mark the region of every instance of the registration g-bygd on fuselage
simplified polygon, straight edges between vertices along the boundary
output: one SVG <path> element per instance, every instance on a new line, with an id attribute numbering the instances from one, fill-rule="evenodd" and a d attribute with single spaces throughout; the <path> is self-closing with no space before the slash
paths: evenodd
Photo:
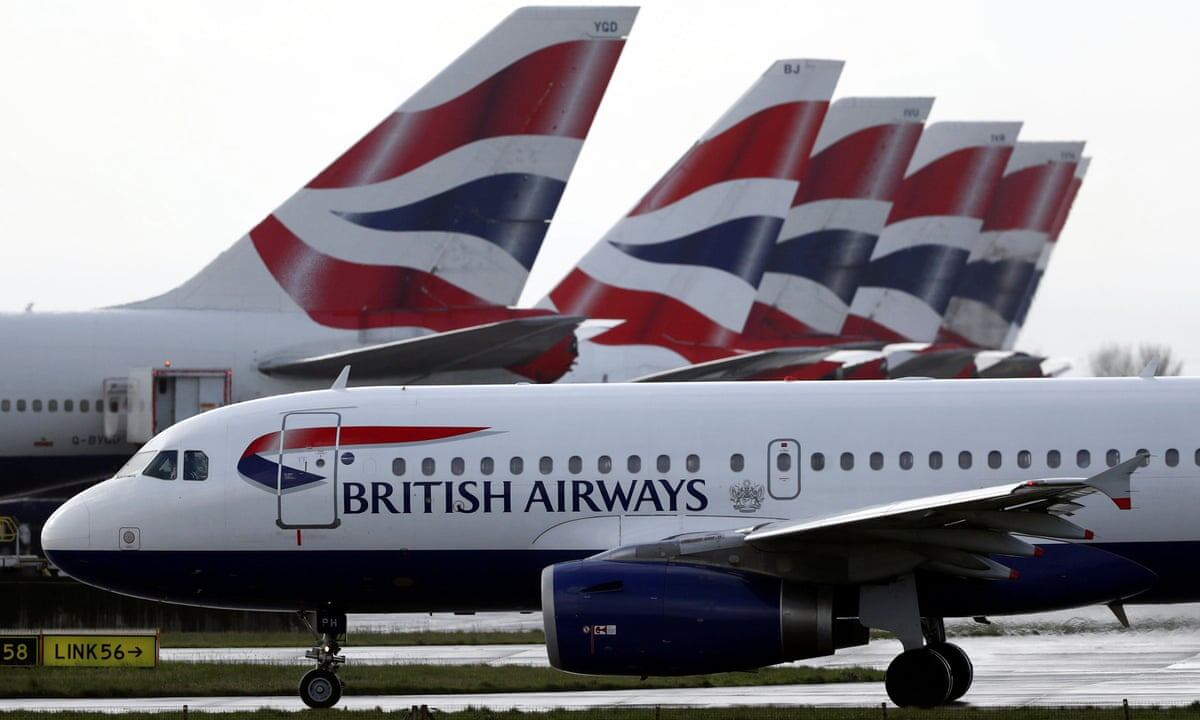
<path id="1" fill-rule="evenodd" d="M 538 574 L 549 564 L 691 532 L 730 531 L 776 522 L 814 520 L 890 503 L 1040 478 L 1085 478 L 1144 449 L 1152 461 L 1134 475 L 1133 512 L 1124 512 L 1100 493 L 1072 500 L 1071 522 L 1090 531 L 1086 542 L 1036 541 L 1039 556 L 1003 558 L 1014 578 L 1000 581 L 933 572 L 921 578 L 922 611 L 941 616 L 1026 612 L 1128 598 L 1165 603 L 1200 598 L 1199 580 L 1184 561 L 1200 543 L 1191 520 L 1196 491 L 1200 384 L 1193 379 L 1122 380 L 712 384 L 675 386 L 447 387 L 331 390 L 258 400 L 191 418 L 151 440 L 123 474 L 73 499 L 49 524 L 43 538 L 52 561 L 79 579 L 130 594 L 193 604 L 267 609 L 416 610 L 535 609 L 538 605 Z M 806 571 L 836 585 L 852 585 L 872 575 L 858 559 L 832 569 Z M 924 561 L 888 556 L 887 543 L 874 536 L 874 563 L 920 568 Z M 153 470 L 170 453 L 172 471 Z"/>

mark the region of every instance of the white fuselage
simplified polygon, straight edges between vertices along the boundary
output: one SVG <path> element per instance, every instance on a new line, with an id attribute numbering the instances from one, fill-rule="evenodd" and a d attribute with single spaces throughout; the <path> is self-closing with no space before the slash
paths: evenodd
<path id="1" fill-rule="evenodd" d="M 1165 548 L 1200 541 L 1193 514 L 1200 503 L 1200 379 L 1072 379 L 650 385 L 363 388 L 282 396 L 225 408 L 182 422 L 154 439 L 144 451 L 202 450 L 212 471 L 205 482 L 160 480 L 142 475 L 110 480 L 75 498 L 52 519 L 42 538 L 53 560 L 84 553 L 136 564 L 139 554 L 183 563 L 216 553 L 226 565 L 243 555 L 279 569 L 316 554 L 362 572 L 378 558 L 378 573 L 396 579 L 382 604 L 360 597 L 339 600 L 352 607 L 392 606 L 396 609 L 481 609 L 514 604 L 489 600 L 487 587 L 454 602 L 437 593 L 394 602 L 396 587 L 428 581 L 429 563 L 463 563 L 461 570 L 503 578 L 505 561 L 539 564 L 696 530 L 732 530 L 777 519 L 817 518 L 895 501 L 1041 478 L 1084 478 L 1145 448 L 1153 460 L 1133 476 L 1133 512 L 1121 512 L 1104 496 L 1086 497 L 1071 521 L 1095 531 L 1095 544 Z M 291 606 L 266 587 L 258 599 L 226 598 L 214 587 L 203 603 L 265 607 Z M 324 437 L 286 440 L 283 455 L 263 436 L 320 427 L 340 428 Z M 278 461 L 289 471 L 315 473 L 317 479 L 277 492 Z M 121 550 L 120 529 L 138 528 L 137 550 Z M 252 464 L 271 469 L 255 478 Z"/>

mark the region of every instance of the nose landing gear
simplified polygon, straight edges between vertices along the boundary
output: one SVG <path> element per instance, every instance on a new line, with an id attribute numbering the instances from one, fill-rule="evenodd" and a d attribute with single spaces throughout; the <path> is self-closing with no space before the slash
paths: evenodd
<path id="1" fill-rule="evenodd" d="M 344 637 L 346 632 L 346 615 L 328 608 L 321 608 L 316 611 L 317 626 L 313 633 L 319 634 L 318 644 L 305 653 L 305 657 L 316 661 L 317 667 L 304 674 L 297 688 L 301 699 L 309 708 L 319 709 L 332 707 L 341 699 L 343 688 L 343 683 L 336 673 L 341 664 L 345 664 L 345 657 L 338 654 L 341 650 L 339 639 Z M 308 624 L 307 619 L 302 613 L 301 618 Z"/>

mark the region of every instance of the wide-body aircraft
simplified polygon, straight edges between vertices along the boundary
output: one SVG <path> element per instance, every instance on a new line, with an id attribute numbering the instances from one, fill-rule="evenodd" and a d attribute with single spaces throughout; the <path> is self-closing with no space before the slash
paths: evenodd
<path id="1" fill-rule="evenodd" d="M 1200 379 L 951 380 L 346 388 L 344 373 L 330 390 L 267 398 L 218 409 L 173 425 L 144 446 L 116 476 L 69 500 L 47 523 L 41 541 L 56 567 L 83 582 L 133 596 L 199 606 L 315 613 L 320 640 L 309 654 L 316 664 L 300 683 L 305 703 L 328 707 L 341 695 L 339 642 L 347 612 L 543 610 L 550 663 L 570 672 L 649 676 L 743 670 L 820 655 L 868 641 L 868 627 L 892 631 L 905 647 L 887 670 L 887 692 L 898 705 L 934 706 L 957 699 L 972 685 L 971 660 L 945 637 L 943 618 L 1045 611 L 1099 603 L 1200 601 L 1200 577 L 1192 560 L 1200 543 L 1192 509 L 1200 499 Z"/>
<path id="2" fill-rule="evenodd" d="M 143 442 L 177 420 L 229 403 L 284 392 L 327 387 L 345 363 L 354 362 L 357 380 L 384 383 L 552 382 L 568 370 L 575 357 L 574 329 L 581 319 L 516 305 L 636 16 L 636 8 L 616 7 L 519 8 L 194 277 L 158 297 L 111 308 L 82 312 L 0 314 L 0 499 L 108 476 Z"/>

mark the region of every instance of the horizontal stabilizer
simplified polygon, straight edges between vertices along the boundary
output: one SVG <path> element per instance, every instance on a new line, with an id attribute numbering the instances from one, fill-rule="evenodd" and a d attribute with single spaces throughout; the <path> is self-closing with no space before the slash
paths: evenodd
<path id="1" fill-rule="evenodd" d="M 784 371 L 794 368 L 798 369 L 831 360 L 834 354 L 849 349 L 862 349 L 877 348 L 878 344 L 864 344 L 860 343 L 829 347 L 821 346 L 806 348 L 780 348 L 746 353 L 660 372 L 636 378 L 631 382 L 667 382 L 726 381 L 756 379 L 766 376 L 777 377 Z M 801 379 L 811 379 L 804 375 Z"/>
<path id="2" fill-rule="evenodd" d="M 415 379 L 441 372 L 506 368 L 530 362 L 570 336 L 584 319 L 576 316 L 551 315 L 511 319 L 408 339 L 346 350 L 307 358 L 270 360 L 260 365 L 258 370 L 268 375 L 302 378 L 334 377 L 345 365 L 352 365 L 355 380 Z"/>

